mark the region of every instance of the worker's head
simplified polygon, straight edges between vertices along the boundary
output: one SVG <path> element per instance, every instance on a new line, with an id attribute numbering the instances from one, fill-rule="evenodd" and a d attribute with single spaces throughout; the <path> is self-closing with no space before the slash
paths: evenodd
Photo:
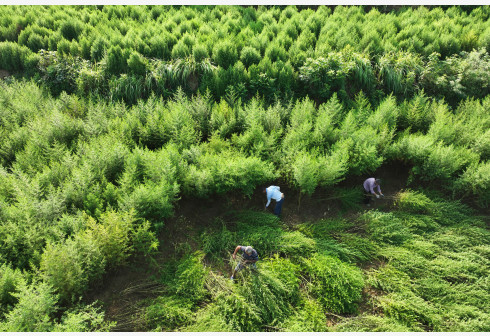
<path id="1" fill-rule="evenodd" d="M 247 246 L 245 249 L 245 253 L 249 255 L 251 255 L 253 251 L 253 248 L 251 246 Z"/>
<path id="2" fill-rule="evenodd" d="M 266 189 L 268 188 L 264 187 L 263 189 L 263 193 L 266 193 L 268 191 Z"/>
<path id="3" fill-rule="evenodd" d="M 375 184 L 378 185 L 382 184 L 381 183 L 381 180 L 378 178 L 375 179 Z"/>

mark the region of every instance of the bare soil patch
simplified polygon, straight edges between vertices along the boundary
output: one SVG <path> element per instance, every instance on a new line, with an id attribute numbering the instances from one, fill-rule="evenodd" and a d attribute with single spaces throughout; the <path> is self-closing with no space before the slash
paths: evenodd
<path id="1" fill-rule="evenodd" d="M 10 76 L 10 73 L 8 71 L 1 69 L 0 70 L 0 79 L 6 78 L 6 77 Z"/>

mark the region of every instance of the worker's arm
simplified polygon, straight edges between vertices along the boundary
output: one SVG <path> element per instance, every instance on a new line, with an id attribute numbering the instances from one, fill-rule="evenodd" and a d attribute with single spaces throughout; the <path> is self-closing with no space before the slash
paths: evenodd
<path id="1" fill-rule="evenodd" d="M 266 189 L 267 201 L 266 206 L 265 204 L 266 209 L 269 205 L 271 201 L 272 193 L 273 192 L 268 192 L 270 191 Z"/>
<path id="2" fill-rule="evenodd" d="M 233 259 L 236 259 L 236 255 L 240 249 L 241 247 L 239 244 L 235 249 L 233 255 L 232 254 Z"/>
<path id="3" fill-rule="evenodd" d="M 383 196 L 383 193 L 381 192 L 380 185 L 377 185 L 377 189 L 380 195 Z"/>
<path id="4" fill-rule="evenodd" d="M 377 197 L 379 197 L 377 193 L 374 191 L 374 183 L 372 184 L 370 184 L 370 190 L 371 194 L 373 194 Z M 378 187 L 379 189 L 379 184 Z"/>

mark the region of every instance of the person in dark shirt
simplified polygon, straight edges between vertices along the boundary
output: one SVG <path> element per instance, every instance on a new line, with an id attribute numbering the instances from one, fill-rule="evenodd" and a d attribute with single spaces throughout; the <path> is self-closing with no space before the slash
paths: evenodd
<path id="1" fill-rule="evenodd" d="M 238 264 L 235 268 L 232 274 L 231 279 L 232 280 L 234 279 L 235 273 L 244 268 L 245 266 L 250 264 L 251 266 L 252 267 L 256 269 L 257 267 L 255 263 L 258 261 L 258 255 L 257 251 L 250 246 L 242 246 L 238 245 L 235 249 L 235 250 L 232 256 L 235 261 L 236 257 L 237 254 L 239 250 L 240 252 L 241 250 L 243 260 L 240 262 Z"/>

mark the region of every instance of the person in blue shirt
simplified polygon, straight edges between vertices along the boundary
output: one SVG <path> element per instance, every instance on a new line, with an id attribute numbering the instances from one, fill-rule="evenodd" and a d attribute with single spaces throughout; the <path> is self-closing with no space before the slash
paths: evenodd
<path id="1" fill-rule="evenodd" d="M 238 245 L 235 249 L 235 250 L 232 256 L 235 261 L 236 257 L 236 256 L 238 252 L 238 251 L 242 251 L 242 256 L 243 260 L 237 264 L 232 274 L 231 279 L 232 280 L 234 279 L 235 273 L 242 269 L 247 265 L 251 265 L 255 270 L 257 267 L 255 263 L 258 261 L 258 255 L 257 251 L 250 246 L 242 246 Z"/>
<path id="2" fill-rule="evenodd" d="M 269 186 L 268 188 L 264 188 L 263 192 L 266 194 L 267 198 L 267 203 L 265 206 L 266 209 L 268 207 L 271 201 L 271 199 L 275 199 L 276 203 L 274 210 L 274 214 L 279 217 L 281 213 L 284 200 L 284 194 L 280 192 L 280 187 L 276 186 Z"/>

